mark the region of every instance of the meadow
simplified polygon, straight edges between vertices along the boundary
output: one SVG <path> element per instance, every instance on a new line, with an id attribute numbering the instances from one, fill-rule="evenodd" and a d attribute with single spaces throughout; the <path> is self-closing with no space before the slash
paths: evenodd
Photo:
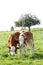
<path id="1" fill-rule="evenodd" d="M 8 38 L 11 33 L 16 32 L 14 31 L 10 32 L 12 31 L 7 32 L 9 31 L 4 32 L 0 32 L 0 65 L 43 65 L 43 29 L 32 29 L 31 32 L 33 33 L 34 43 L 34 54 L 32 56 L 30 53 L 30 49 L 28 44 L 27 49 L 26 55 L 25 57 L 23 53 L 20 57 L 19 53 L 15 54 L 15 56 L 8 56 L 7 52 L 8 54 Z M 18 50 L 18 52 L 19 52 L 19 51 Z"/>

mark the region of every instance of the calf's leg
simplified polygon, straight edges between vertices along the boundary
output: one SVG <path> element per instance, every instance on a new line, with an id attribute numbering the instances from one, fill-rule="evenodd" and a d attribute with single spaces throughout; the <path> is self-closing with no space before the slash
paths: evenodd
<path id="1" fill-rule="evenodd" d="M 32 39 L 29 40 L 30 49 L 30 53 L 33 54 L 34 52 L 34 44 Z"/>

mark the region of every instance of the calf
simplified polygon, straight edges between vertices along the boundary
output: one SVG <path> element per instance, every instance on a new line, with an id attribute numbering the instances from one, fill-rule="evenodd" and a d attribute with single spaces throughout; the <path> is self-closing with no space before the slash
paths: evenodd
<path id="1" fill-rule="evenodd" d="M 16 33 L 11 34 L 8 40 L 8 44 L 9 52 L 9 55 L 11 50 L 11 53 L 13 49 L 13 53 L 10 54 L 14 55 L 14 50 L 16 53 L 17 49 L 20 49 L 20 53 L 21 51 L 21 47 L 23 43 L 24 46 L 24 51 L 26 51 L 26 45 L 29 44 L 30 48 L 30 53 L 33 53 L 34 49 L 33 38 L 33 34 L 30 32 L 24 32 L 23 35 L 25 36 L 21 36 L 22 41 L 20 41 L 20 34 L 22 33 L 18 32 L 14 32 Z M 19 47 L 17 47 L 18 44 Z M 22 43 L 21 44 L 21 42 L 22 42 Z"/>

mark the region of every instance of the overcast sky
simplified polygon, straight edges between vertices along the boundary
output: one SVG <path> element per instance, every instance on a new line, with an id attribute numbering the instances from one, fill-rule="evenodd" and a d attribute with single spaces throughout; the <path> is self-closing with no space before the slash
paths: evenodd
<path id="1" fill-rule="evenodd" d="M 43 0 L 0 0 L 0 30 L 9 30 L 12 25 L 14 26 L 14 21 L 18 20 L 21 15 L 24 14 L 29 13 L 36 16 L 40 19 L 41 23 L 40 27 L 41 26 L 43 26 Z"/>

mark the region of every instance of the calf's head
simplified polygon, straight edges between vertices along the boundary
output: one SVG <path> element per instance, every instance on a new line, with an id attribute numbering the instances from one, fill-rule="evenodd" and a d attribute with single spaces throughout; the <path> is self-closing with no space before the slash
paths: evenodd
<path id="1" fill-rule="evenodd" d="M 15 46 L 13 46 L 12 39 L 12 34 L 11 34 L 8 40 L 8 52 L 10 56 L 10 54 L 13 55 L 15 54 Z"/>

